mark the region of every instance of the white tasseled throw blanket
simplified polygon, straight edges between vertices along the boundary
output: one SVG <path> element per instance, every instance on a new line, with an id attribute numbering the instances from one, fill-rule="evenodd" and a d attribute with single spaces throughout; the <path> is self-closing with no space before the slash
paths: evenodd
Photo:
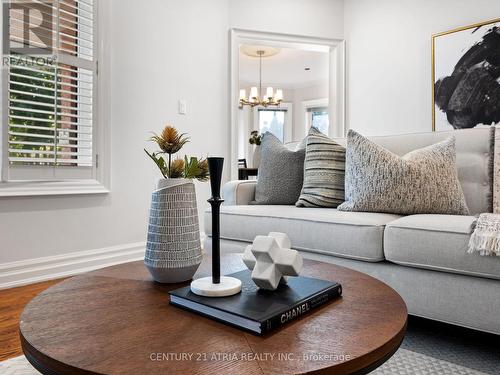
<path id="1" fill-rule="evenodd" d="M 478 253 L 481 255 L 486 256 L 493 255 L 500 256 L 500 214 L 487 213 L 483 213 L 474 221 L 473 228 L 473 232 L 470 239 L 468 253 Z"/>

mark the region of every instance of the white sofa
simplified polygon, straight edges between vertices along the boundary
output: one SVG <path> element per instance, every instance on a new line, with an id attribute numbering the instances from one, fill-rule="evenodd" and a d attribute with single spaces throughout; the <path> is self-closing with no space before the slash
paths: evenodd
<path id="1" fill-rule="evenodd" d="M 411 314 L 475 329 L 500 334 L 500 257 L 489 257 L 467 254 L 467 247 L 474 216 L 436 215 L 419 215 L 401 216 L 383 213 L 343 212 L 328 208 L 298 208 L 294 206 L 275 206 L 249 205 L 254 197 L 256 181 L 230 181 L 223 188 L 225 202 L 221 209 L 221 252 L 240 252 L 258 235 L 272 231 L 285 232 L 290 236 L 294 248 L 301 251 L 305 257 L 338 264 L 367 273 L 385 282 L 398 291 L 405 301 Z M 428 133 L 370 138 L 375 142 L 400 155 L 437 142 L 453 134 L 457 141 L 457 166 L 461 183 L 471 215 L 492 211 L 493 189 L 493 161 L 494 136 L 493 127 L 449 132 Z M 206 250 L 211 249 L 211 218 L 209 210 L 205 214 Z"/>

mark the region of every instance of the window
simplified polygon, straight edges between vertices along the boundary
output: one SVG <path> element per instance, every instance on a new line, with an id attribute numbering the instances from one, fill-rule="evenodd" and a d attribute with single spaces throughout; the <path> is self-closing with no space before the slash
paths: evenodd
<path id="1" fill-rule="evenodd" d="M 308 112 L 309 126 L 307 127 L 313 126 L 317 128 L 322 134 L 329 135 L 329 120 L 328 107 L 317 107 L 315 108 L 308 108 Z"/>
<path id="2" fill-rule="evenodd" d="M 317 99 L 307 100 L 302 102 L 302 112 L 305 119 L 305 129 L 304 127 L 305 134 L 307 134 L 311 126 L 316 127 L 322 133 L 326 135 L 330 135 L 330 126 L 329 107 L 328 98 L 319 98 Z"/>
<path id="3" fill-rule="evenodd" d="M 96 20 L 93 0 L 53 0 L 49 1 L 11 1 L 3 11 L 7 12 L 9 23 L 3 27 L 8 33 L 9 41 L 4 62 L 8 61 L 7 78 L 2 100 L 4 110 L 2 153 L 3 160 L 2 181 L 46 180 L 50 181 L 95 179 L 97 166 L 95 128 L 97 60 L 94 45 L 94 33 Z"/>
<path id="4" fill-rule="evenodd" d="M 284 142 L 285 122 L 286 109 L 264 109 L 258 108 L 258 114 L 259 128 L 260 134 L 264 134 L 265 132 L 269 132 L 273 134 L 282 142 Z"/>

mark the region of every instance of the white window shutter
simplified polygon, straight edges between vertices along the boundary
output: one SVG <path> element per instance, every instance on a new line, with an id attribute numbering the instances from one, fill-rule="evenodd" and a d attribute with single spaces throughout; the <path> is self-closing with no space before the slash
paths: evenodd
<path id="1" fill-rule="evenodd" d="M 8 180 L 21 180 L 90 179 L 95 175 L 94 120 L 97 64 L 94 46 L 95 14 L 93 0 L 56 0 L 49 2 L 32 2 L 40 5 L 37 12 L 30 12 L 28 17 L 23 16 L 22 10 L 11 7 L 9 14 L 9 35 L 11 48 L 8 87 Z M 26 41 L 21 33 L 27 22 L 37 26 L 38 35 Z M 49 53 L 29 55 L 29 48 L 45 48 L 49 42 L 53 53 L 58 57 L 54 60 Z M 34 64 L 25 63 L 30 59 L 36 59 Z M 24 47 L 23 52 L 19 52 L 15 47 Z"/>

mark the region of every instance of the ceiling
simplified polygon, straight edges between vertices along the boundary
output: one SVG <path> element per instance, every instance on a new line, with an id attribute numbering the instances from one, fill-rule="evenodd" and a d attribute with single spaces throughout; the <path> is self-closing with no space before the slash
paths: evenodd
<path id="1" fill-rule="evenodd" d="M 273 85 L 286 88 L 304 87 L 310 85 L 316 85 L 328 81 L 329 58 L 329 54 L 325 52 L 315 52 L 296 49 L 285 48 L 281 48 L 278 53 L 272 56 L 262 58 L 262 78 L 263 86 L 268 85 Z M 251 57 L 241 51 L 244 48 L 240 48 L 239 59 L 239 76 L 240 86 L 253 85 L 258 84 L 259 74 L 259 57 Z M 311 70 L 304 70 L 308 68 Z"/>

